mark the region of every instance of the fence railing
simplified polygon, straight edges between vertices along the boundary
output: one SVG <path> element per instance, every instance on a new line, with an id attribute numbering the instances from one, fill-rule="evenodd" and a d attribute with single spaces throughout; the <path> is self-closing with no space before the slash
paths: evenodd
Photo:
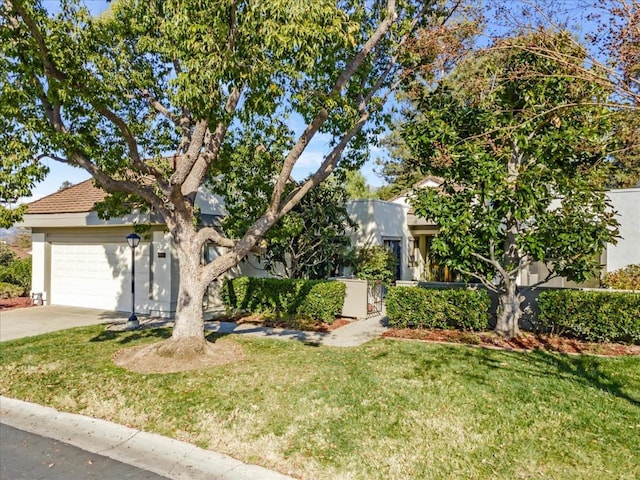
<path id="1" fill-rule="evenodd" d="M 367 317 L 378 315 L 382 313 L 383 306 L 384 288 L 381 282 L 369 281 L 367 283 Z"/>

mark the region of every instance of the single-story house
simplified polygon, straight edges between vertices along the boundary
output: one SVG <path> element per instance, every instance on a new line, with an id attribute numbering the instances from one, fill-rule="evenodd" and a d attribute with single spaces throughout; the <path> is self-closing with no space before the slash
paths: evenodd
<path id="1" fill-rule="evenodd" d="M 373 200 L 359 200 L 350 202 L 347 208 L 360 227 L 352 233 L 353 245 L 382 244 L 390 246 L 396 253 L 400 263 L 397 279 L 446 282 L 456 281 L 455 275 L 446 268 L 434 263 L 429 254 L 431 243 L 438 233 L 438 228 L 435 223 L 415 215 L 409 201 L 411 189 L 387 201 Z M 614 271 L 632 264 L 640 264 L 640 188 L 609 190 L 607 195 L 615 211 L 619 225 L 620 238 L 616 244 L 608 244 L 602 255 L 603 274 Z M 521 275 L 519 284 L 525 286 L 534 284 L 544 277 L 548 272 L 542 263 L 536 263 Z M 437 188 L 444 180 L 434 176 L 428 176 L 416 184 L 412 188 Z M 544 285 L 552 287 L 574 287 L 578 285 L 563 278 L 555 278 Z M 593 279 L 592 281 L 578 286 L 587 287 L 599 287 L 599 279 Z"/>
<path id="2" fill-rule="evenodd" d="M 175 312 L 179 282 L 177 259 L 171 236 L 161 221 L 152 214 L 132 213 L 126 217 L 103 220 L 98 218 L 94 205 L 105 198 L 105 193 L 88 180 L 31 203 L 21 225 L 31 229 L 33 270 L 32 293 L 41 294 L 44 303 L 96 308 L 119 311 L 131 311 L 131 278 L 132 252 L 126 241 L 135 224 L 147 224 L 151 227 L 135 250 L 135 277 L 136 284 L 135 307 L 137 313 L 169 317 Z M 428 254 L 431 242 L 437 233 L 437 226 L 414 215 L 405 193 L 389 201 L 375 200 L 357 200 L 349 202 L 347 209 L 359 227 L 351 233 L 353 246 L 380 244 L 389 246 L 400 259 L 396 279 L 454 281 L 452 273 L 430 261 Z M 608 195 L 618 214 L 622 239 L 615 245 L 609 245 L 603 256 L 605 271 L 609 272 L 627 265 L 640 262 L 640 188 L 610 191 Z M 200 209 L 203 224 L 214 225 L 225 214 L 221 199 L 202 189 L 196 199 Z M 228 275 L 268 276 L 259 259 L 252 255 L 231 271 Z M 204 301 L 205 311 L 220 309 L 219 282 L 213 282 Z M 440 179 L 428 176 L 417 187 L 437 187 Z M 526 285 L 536 280 L 538 273 L 531 271 L 522 276 L 521 284 Z M 203 254 L 203 261 L 210 261 L 220 253 L 211 246 Z"/>
<path id="3" fill-rule="evenodd" d="M 152 214 L 135 212 L 125 217 L 103 220 L 98 217 L 94 205 L 105 198 L 105 192 L 94 186 L 91 179 L 30 203 L 21 225 L 30 228 L 32 233 L 32 293 L 41 294 L 44 304 L 65 305 L 119 311 L 131 311 L 131 278 L 132 252 L 126 240 L 136 224 L 149 224 L 150 229 L 135 250 L 135 308 L 137 313 L 169 317 L 175 312 L 179 283 L 177 259 L 171 236 L 161 221 Z M 225 213 L 219 198 L 203 190 L 196 196 L 203 223 L 214 224 Z M 231 275 L 266 276 L 257 258 L 250 258 L 233 271 Z M 219 281 L 211 285 L 204 305 L 205 310 L 220 308 Z M 212 247 L 203 253 L 205 259 L 212 259 L 219 254 Z"/>

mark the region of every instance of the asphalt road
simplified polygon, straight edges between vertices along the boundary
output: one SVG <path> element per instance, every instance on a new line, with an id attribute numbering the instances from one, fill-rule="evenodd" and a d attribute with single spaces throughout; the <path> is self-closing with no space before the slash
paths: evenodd
<path id="1" fill-rule="evenodd" d="M 4 424 L 0 423 L 0 480 L 80 480 L 89 479 L 112 480 L 166 480 L 166 478 L 145 470 L 119 462 L 103 456 L 91 453 L 65 443 L 20 430 Z"/>

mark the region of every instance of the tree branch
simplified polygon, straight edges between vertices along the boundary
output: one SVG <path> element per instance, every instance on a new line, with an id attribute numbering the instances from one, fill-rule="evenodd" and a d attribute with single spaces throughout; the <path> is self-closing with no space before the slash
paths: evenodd
<path id="1" fill-rule="evenodd" d="M 307 127 L 285 159 L 284 163 L 273 190 L 269 207 L 273 213 L 279 209 L 281 197 L 286 187 L 286 184 L 297 161 L 311 139 L 328 119 L 329 112 L 323 107 Z M 397 18 L 396 0 L 387 0 L 387 16 L 378 26 L 370 37 L 352 59 L 339 76 L 331 90 L 329 96 L 339 95 L 373 49 L 387 33 Z M 378 90 L 373 88 L 370 94 L 374 94 Z"/>

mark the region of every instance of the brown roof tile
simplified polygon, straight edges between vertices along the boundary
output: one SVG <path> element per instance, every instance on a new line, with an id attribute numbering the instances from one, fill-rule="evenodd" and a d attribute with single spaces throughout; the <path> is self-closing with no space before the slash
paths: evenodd
<path id="1" fill-rule="evenodd" d="M 28 204 L 28 214 L 80 213 L 89 212 L 94 209 L 95 203 L 102 201 L 106 196 L 106 192 L 99 188 L 93 185 L 93 180 L 91 179 L 78 184 L 52 194 Z"/>

